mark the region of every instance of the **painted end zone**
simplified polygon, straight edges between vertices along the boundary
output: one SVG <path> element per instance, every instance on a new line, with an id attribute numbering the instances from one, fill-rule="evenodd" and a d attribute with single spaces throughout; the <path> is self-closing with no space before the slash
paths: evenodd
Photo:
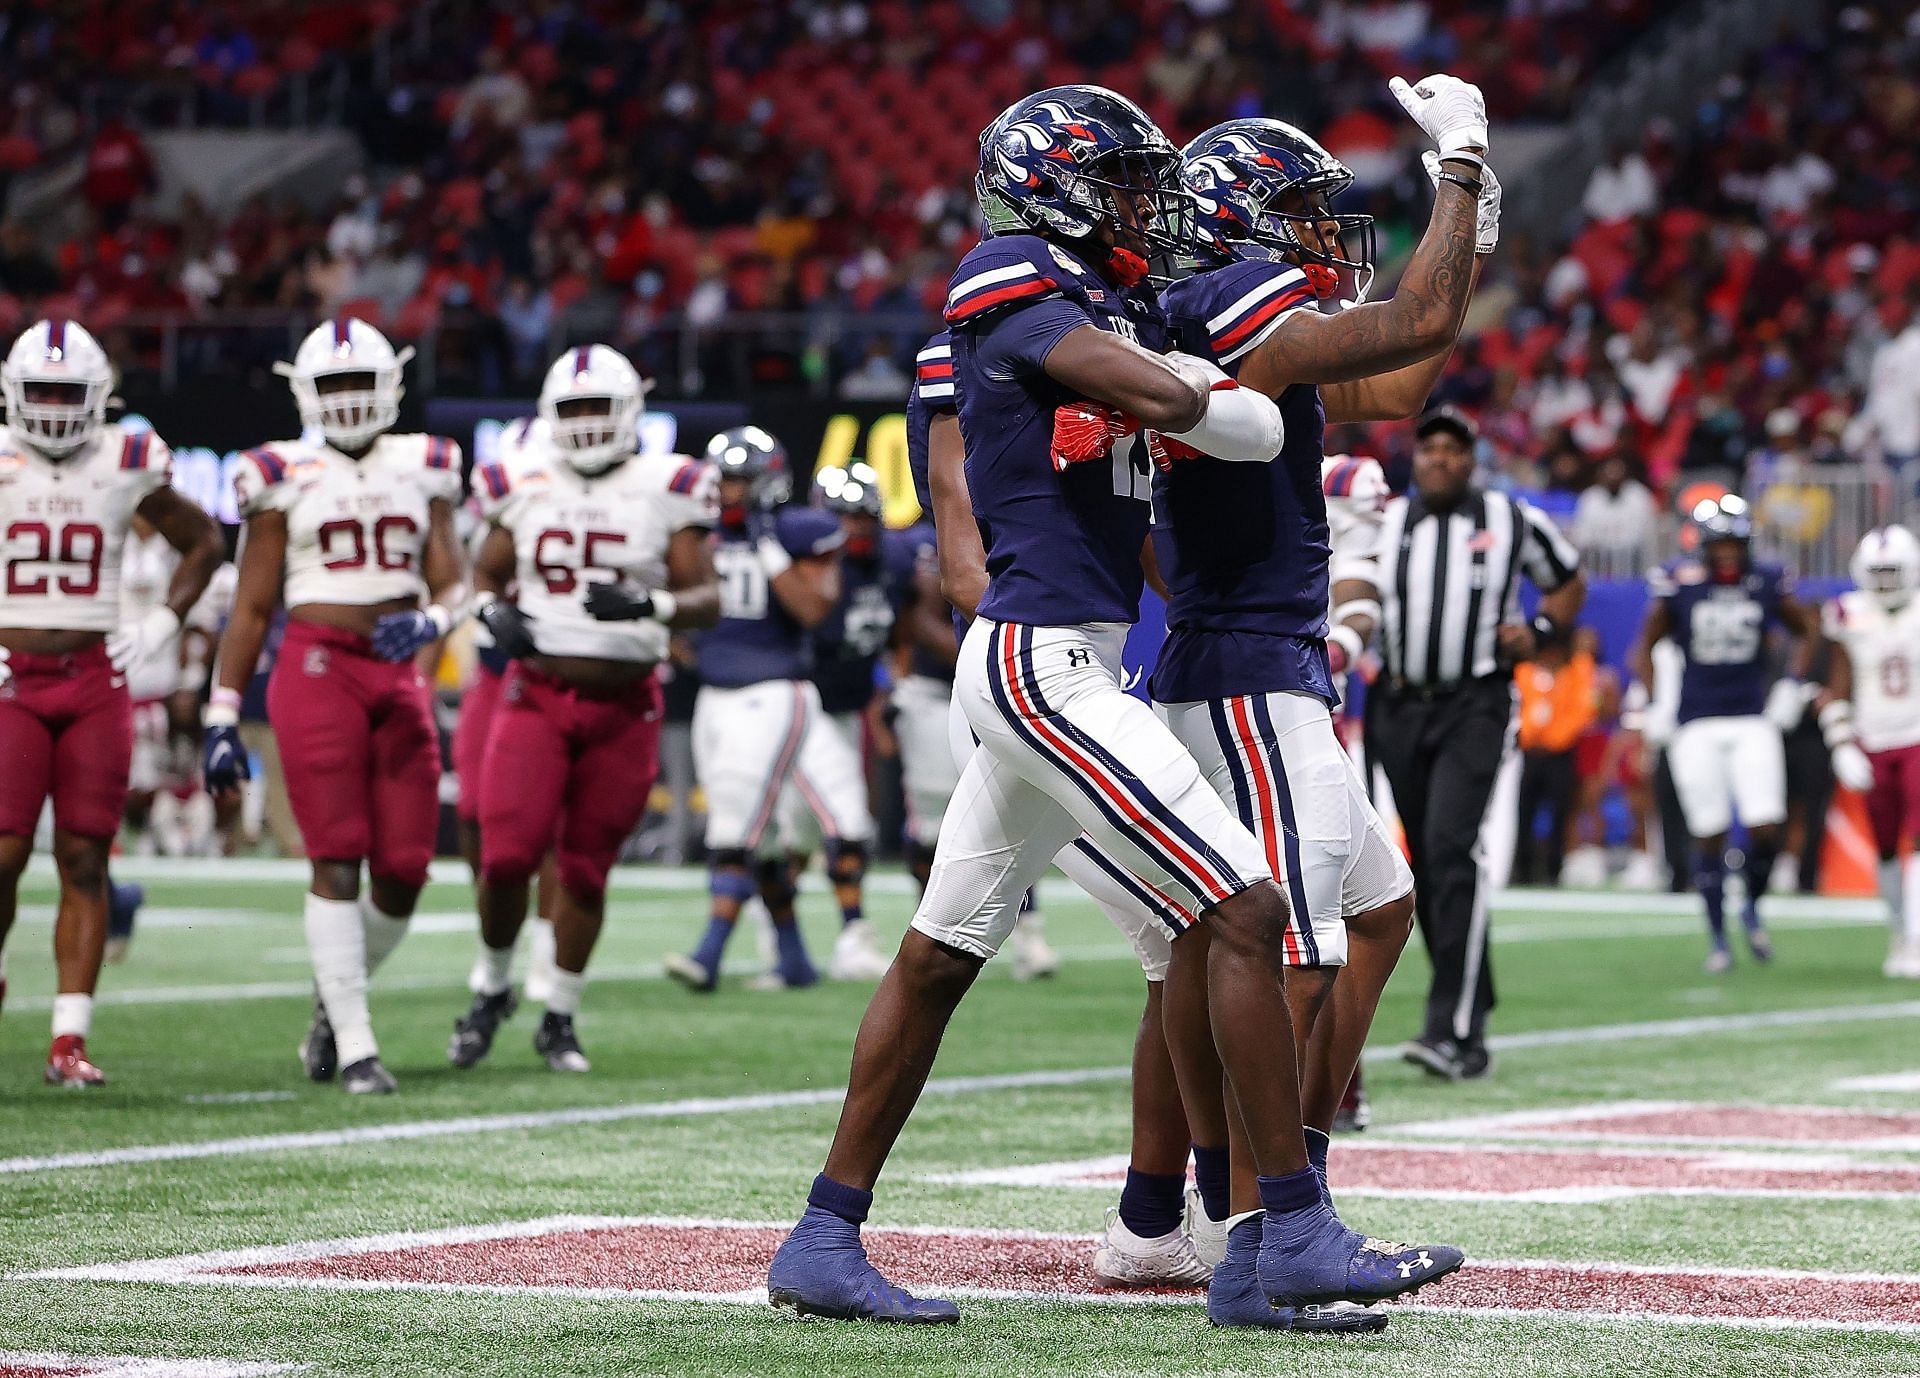
<path id="1" fill-rule="evenodd" d="M 1830 1106 L 1621 1101 L 1435 1120 L 1392 1126 L 1392 1135 L 1418 1138 L 1503 1139 L 1559 1138 L 1615 1143 L 1659 1142 L 1812 1147 L 1891 1152 L 1920 1152 L 1920 1111 L 1899 1111 Z"/>
<path id="2" fill-rule="evenodd" d="M 267 1288 L 402 1289 L 617 1299 L 763 1303 L 765 1269 L 786 1228 L 784 1224 L 717 1220 L 557 1217 L 485 1227 L 334 1241 L 40 1272 L 27 1277 Z M 1920 1275 L 1856 1275 L 1775 1270 L 1728 1270 L 1528 1261 L 1477 1261 L 1410 1309 L 1580 1319 L 1701 1323 L 1750 1327 L 1871 1329 L 1920 1334 Z M 1200 1304 L 1199 1293 L 1117 1293 L 1100 1289 L 1090 1274 L 1091 1241 L 1084 1236 L 935 1227 L 869 1228 L 863 1233 L 874 1262 L 902 1285 L 953 1296 L 1070 1303 Z"/>

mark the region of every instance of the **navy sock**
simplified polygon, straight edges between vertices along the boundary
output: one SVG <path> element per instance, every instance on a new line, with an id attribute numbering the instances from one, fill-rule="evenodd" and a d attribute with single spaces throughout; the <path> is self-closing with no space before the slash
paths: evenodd
<path id="1" fill-rule="evenodd" d="M 1707 921 L 1713 945 L 1717 948 L 1726 945 L 1724 901 L 1724 856 L 1696 852 L 1694 879 L 1696 889 L 1704 901 Z"/>
<path id="2" fill-rule="evenodd" d="M 1743 875 L 1747 896 L 1746 906 L 1743 912 L 1743 921 L 1749 928 L 1758 927 L 1757 903 L 1767 893 L 1778 852 L 1776 848 L 1757 845 L 1749 839 L 1743 862 Z"/>
<path id="3" fill-rule="evenodd" d="M 856 1225 L 863 1223 L 868 1217 L 873 1198 L 873 1192 L 844 1185 L 820 1173 L 814 1179 L 808 1200 L 809 1204 L 838 1216 Z"/>
<path id="4" fill-rule="evenodd" d="M 1261 1176 L 1257 1178 L 1259 1194 L 1263 1207 L 1268 1211 L 1287 1212 L 1302 1210 L 1321 1204 L 1321 1190 L 1318 1177 L 1309 1166 L 1297 1172 L 1278 1177 Z"/>
<path id="5" fill-rule="evenodd" d="M 734 929 L 734 924 L 723 919 L 713 918 L 709 922 L 693 954 L 694 960 L 709 971 L 717 973 L 725 946 Z"/>
<path id="6" fill-rule="evenodd" d="M 774 933 L 779 962 L 781 968 L 800 967 L 809 967 L 811 963 L 797 924 L 790 917 L 787 922 L 774 924 Z"/>
<path id="7" fill-rule="evenodd" d="M 1196 1145 L 1192 1149 L 1196 1184 L 1200 1194 L 1203 1209 L 1210 1220 L 1219 1221 L 1226 1219 L 1231 1212 L 1229 1156 L 1227 1148 Z"/>
<path id="8" fill-rule="evenodd" d="M 1330 1136 L 1325 1132 L 1312 1127 L 1303 1127 L 1309 1165 L 1319 1182 L 1321 1199 L 1331 1202 L 1327 1178 L 1327 1161 L 1330 1148 Z"/>
<path id="9" fill-rule="evenodd" d="M 1143 1173 L 1129 1166 L 1119 1205 L 1119 1218 L 1135 1235 L 1148 1239 L 1159 1238 L 1180 1228 L 1183 1214 L 1185 1179 L 1184 1174 L 1165 1174 Z"/>

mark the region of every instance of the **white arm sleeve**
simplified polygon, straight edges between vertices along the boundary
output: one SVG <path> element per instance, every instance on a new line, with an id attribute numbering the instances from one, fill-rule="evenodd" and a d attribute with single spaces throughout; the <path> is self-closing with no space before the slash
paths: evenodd
<path id="1" fill-rule="evenodd" d="M 1209 389 L 1208 406 L 1199 423 L 1185 432 L 1165 432 L 1207 455 L 1235 462 L 1270 462 L 1279 454 L 1285 435 L 1283 418 L 1273 400 L 1236 384 L 1215 365 L 1194 356 L 1175 353 L 1167 356 L 1177 369 L 1187 376 L 1198 376 Z"/>

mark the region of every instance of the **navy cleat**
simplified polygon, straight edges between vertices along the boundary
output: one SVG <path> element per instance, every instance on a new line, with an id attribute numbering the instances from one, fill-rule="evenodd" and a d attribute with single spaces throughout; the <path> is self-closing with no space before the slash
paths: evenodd
<path id="1" fill-rule="evenodd" d="M 1770 937 L 1764 926 L 1755 904 L 1749 901 L 1742 915 L 1743 930 L 1749 951 L 1756 962 L 1764 964 L 1772 960 L 1774 953 Z"/>
<path id="2" fill-rule="evenodd" d="M 456 1020 L 447 1055 L 450 1063 L 457 1068 L 471 1068 L 486 1057 L 502 1023 L 512 1017 L 518 1006 L 518 998 L 512 987 L 494 993 L 474 993 L 470 1008 L 466 1015 Z"/>
<path id="3" fill-rule="evenodd" d="M 774 1257 L 768 1272 L 768 1297 L 775 1307 L 789 1308 L 802 1316 L 908 1324 L 956 1324 L 960 1318 L 959 1308 L 948 1300 L 917 1297 L 890 1283 L 868 1260 L 855 1223 L 820 1207 L 810 1205 Z"/>
<path id="4" fill-rule="evenodd" d="M 298 1050 L 305 1073 L 311 1081 L 320 1082 L 331 1080 L 339 1070 L 335 1034 L 324 1005 L 316 993 L 313 1015 L 309 1029 L 299 1045 Z"/>
<path id="5" fill-rule="evenodd" d="M 1367 1302 L 1407 1295 L 1462 1268 L 1465 1258 L 1459 1249 L 1446 1245 L 1409 1245 L 1365 1237 L 1345 1226 L 1325 1203 L 1295 1211 L 1266 1211 L 1257 1267 L 1260 1284 L 1275 1307 L 1302 1307 L 1342 1300 Z"/>
<path id="6" fill-rule="evenodd" d="M 118 883 L 109 878 L 108 913 L 108 935 L 104 952 L 104 960 L 110 963 L 117 963 L 124 960 L 131 942 L 138 913 L 147 898 L 143 887 L 135 883 Z"/>
<path id="7" fill-rule="evenodd" d="M 1208 1291 L 1207 1312 L 1210 1324 L 1222 1328 L 1261 1328 L 1321 1334 L 1371 1334 L 1386 1329 L 1389 1317 L 1382 1311 L 1344 1302 L 1298 1307 L 1274 1307 L 1261 1287 L 1257 1267 L 1262 1231 L 1262 1217 L 1255 1216 L 1242 1221 L 1228 1234 L 1226 1258 L 1214 1268 Z"/>

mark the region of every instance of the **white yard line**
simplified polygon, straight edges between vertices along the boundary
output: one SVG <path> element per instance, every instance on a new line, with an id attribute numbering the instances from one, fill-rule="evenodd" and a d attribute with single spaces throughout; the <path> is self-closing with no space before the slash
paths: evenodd
<path id="1" fill-rule="evenodd" d="M 708 1116 L 838 1103 L 845 1087 L 564 1109 L 400 1122 L 344 1129 L 143 1145 L 95 1151 L 0 1159 L 0 1175 L 8 1175 L 342 1147 L 369 1144 L 653 1119 Z M 990 1091 L 1079 1085 L 1128 1079 L 1130 1068 L 1108 1067 L 933 1079 L 925 1089 L 931 1095 L 959 1095 Z"/>
<path id="2" fill-rule="evenodd" d="M 1907 1094 L 1920 1094 L 1920 1070 L 1882 1075 L 1869 1075 L 1845 1078 L 1834 1081 L 1831 1085 L 1836 1090 L 1855 1092 Z"/>
<path id="3" fill-rule="evenodd" d="M 697 1302 L 736 1305 L 764 1305 L 767 1296 L 761 1287 L 725 1292 L 294 1277 L 238 1273 L 233 1270 L 375 1253 L 437 1248 L 602 1229 L 661 1228 L 785 1230 L 790 1222 L 672 1217 L 617 1217 L 557 1215 L 534 1220 L 239 1249 L 124 1262 L 54 1268 L 13 1275 L 18 1281 L 83 1281 L 352 1292 L 405 1291 L 601 1300 Z M 1410 1310 L 1547 1320 L 1565 1324 L 1685 1324 L 1768 1330 L 1842 1329 L 1851 1332 L 1920 1334 L 1920 1323 L 1681 1315 L 1641 1312 L 1596 1313 L 1535 1308 L 1472 1308 L 1414 1301 L 1400 1304 Z M 1474 1270 L 1534 1272 L 1542 1269 L 1649 1279 L 1691 1277 L 1789 1283 L 1810 1281 L 1870 1285 L 1914 1285 L 1920 1275 L 1666 1265 L 1527 1260 L 1473 1260 Z M 1198 1307 L 1199 1297 L 1099 1292 L 1074 1294 L 1013 1289 L 941 1287 L 941 1294 L 964 1299 Z M 934 1237 L 1091 1242 L 1086 1234 L 956 1227 L 875 1225 L 873 1229 Z"/>
<path id="4" fill-rule="evenodd" d="M 743 1095 L 404 1122 L 347 1129 L 132 1146 L 98 1151 L 0 1159 L 0 1175 L 236 1156 L 373 1143 L 662 1118 L 715 1115 L 836 1103 L 843 1097 L 844 1087 Z M 1495 1049 L 1515 1049 L 1571 1043 L 1603 1043 L 1860 1020 L 1920 1018 L 1920 1000 L 1886 1005 L 1841 1006 L 1587 1027 L 1497 1036 L 1488 1041 Z M 1072 1085 L 1129 1080 L 1130 1068 L 1117 1066 L 936 1079 L 928 1083 L 928 1094 L 965 1094 L 982 1091 Z M 1398 1057 L 1397 1047 L 1367 1049 L 1368 1060 Z"/>

